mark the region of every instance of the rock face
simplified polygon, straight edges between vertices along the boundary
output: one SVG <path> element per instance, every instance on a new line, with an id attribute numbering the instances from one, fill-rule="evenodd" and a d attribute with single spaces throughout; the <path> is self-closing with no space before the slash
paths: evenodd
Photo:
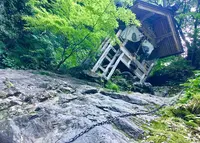
<path id="1" fill-rule="evenodd" d="M 11 70 L 0 70 L 0 143 L 66 143 L 70 142 L 79 143 L 124 143 L 137 142 L 137 139 L 141 138 L 143 134 L 143 130 L 141 128 L 141 124 L 155 118 L 155 115 L 143 115 L 135 117 L 117 118 L 112 123 L 100 125 L 93 128 L 90 128 L 96 124 L 121 115 L 128 113 L 147 112 L 162 104 L 170 102 L 170 98 L 159 97 L 148 94 L 133 93 L 129 94 L 125 93 L 115 93 L 104 91 L 98 87 L 92 86 L 92 83 L 88 83 L 68 76 L 61 76 L 53 74 L 43 75 L 38 74 L 32 71 Z M 89 128 L 91 129 L 86 132 L 81 134 L 81 136 L 72 141 L 74 137 Z"/>

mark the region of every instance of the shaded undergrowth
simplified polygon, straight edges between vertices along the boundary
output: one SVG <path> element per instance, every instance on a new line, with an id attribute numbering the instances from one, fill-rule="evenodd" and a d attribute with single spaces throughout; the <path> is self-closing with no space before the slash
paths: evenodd
<path id="1" fill-rule="evenodd" d="M 177 104 L 170 107 L 167 107 L 162 110 L 161 111 L 161 117 L 158 119 L 153 121 L 148 125 L 144 125 L 143 127 L 146 131 L 146 136 L 143 140 L 142 142 L 161 143 L 195 143 L 200 142 L 200 72 L 196 72 L 196 76 L 194 79 L 190 79 L 184 84 L 183 85 L 185 89 L 185 93 L 184 94 L 179 100 Z"/>

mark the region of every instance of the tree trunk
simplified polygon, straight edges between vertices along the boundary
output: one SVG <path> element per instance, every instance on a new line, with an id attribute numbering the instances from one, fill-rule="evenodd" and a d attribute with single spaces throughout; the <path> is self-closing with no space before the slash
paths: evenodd
<path id="1" fill-rule="evenodd" d="M 58 71 L 60 69 L 61 65 L 65 63 L 65 61 L 74 53 L 72 52 L 63 59 L 59 62 L 55 70 L 56 71 Z"/>
<path id="2" fill-rule="evenodd" d="M 194 27 L 194 32 L 193 36 L 194 40 L 193 38 L 192 50 L 193 48 L 192 53 L 192 58 L 191 56 L 192 65 L 196 67 L 195 62 L 196 64 L 196 57 L 197 55 L 196 54 L 197 50 L 198 46 L 197 48 L 198 34 L 198 28 L 199 18 L 197 17 L 195 18 Z M 195 12 L 199 13 L 200 11 L 200 7 L 199 9 L 200 4 L 200 0 L 198 0 L 197 9 L 197 11 Z"/>

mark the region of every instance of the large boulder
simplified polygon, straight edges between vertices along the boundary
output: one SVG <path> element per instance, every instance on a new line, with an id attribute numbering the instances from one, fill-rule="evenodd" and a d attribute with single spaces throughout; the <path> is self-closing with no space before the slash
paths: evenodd
<path id="1" fill-rule="evenodd" d="M 80 143 L 108 143 L 112 142 L 117 143 L 128 143 L 136 141 L 143 136 L 143 130 L 136 120 L 142 121 L 143 124 L 157 117 L 153 114 L 142 116 L 131 117 L 119 118 L 117 117 L 128 113 L 147 112 L 160 105 L 169 102 L 168 98 L 158 97 L 150 94 L 132 93 L 119 93 L 109 92 L 94 86 L 93 83 L 82 81 L 69 76 L 62 76 L 53 74 L 41 75 L 36 72 L 18 70 L 0 70 L 0 128 L 0 143 L 56 143 L 65 143 L 69 142 Z M 115 119 L 110 122 L 106 122 L 110 119 Z M 7 86 L 6 83 L 8 83 L 13 86 Z"/>

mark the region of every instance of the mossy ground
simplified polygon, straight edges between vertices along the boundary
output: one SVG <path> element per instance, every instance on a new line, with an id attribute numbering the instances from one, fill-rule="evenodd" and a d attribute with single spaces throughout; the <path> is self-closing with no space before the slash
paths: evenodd
<path id="1" fill-rule="evenodd" d="M 146 138 L 141 142 L 145 142 L 162 143 L 162 142 L 169 143 L 195 143 L 200 142 L 200 120 L 199 113 L 197 114 L 193 111 L 197 111 L 196 102 L 195 104 L 193 100 L 189 103 L 184 105 L 178 105 L 171 107 L 166 108 L 162 110 L 162 117 L 156 120 L 151 122 L 150 125 L 144 125 L 143 128 L 147 131 L 146 134 Z M 200 108 L 198 106 L 198 113 Z"/>
<path id="2" fill-rule="evenodd" d="M 144 125 L 143 128 L 147 131 L 146 134 L 146 138 L 141 142 L 145 142 L 162 143 L 162 142 L 169 143 L 195 143 L 200 142 L 200 94 L 196 94 L 198 95 L 194 95 L 192 99 L 186 104 L 184 104 L 180 103 L 171 107 L 167 107 L 161 111 L 162 117 L 156 120 L 151 122 L 150 125 Z"/>
<path id="3" fill-rule="evenodd" d="M 197 74 L 196 78 L 188 80 L 188 82 L 184 84 L 185 90 L 185 95 L 182 97 L 180 99 L 176 105 L 162 109 L 160 113 L 161 117 L 157 120 L 153 121 L 148 125 L 144 125 L 143 127 L 146 131 L 146 137 L 140 142 L 147 143 L 196 143 L 200 143 L 200 74 Z"/>

